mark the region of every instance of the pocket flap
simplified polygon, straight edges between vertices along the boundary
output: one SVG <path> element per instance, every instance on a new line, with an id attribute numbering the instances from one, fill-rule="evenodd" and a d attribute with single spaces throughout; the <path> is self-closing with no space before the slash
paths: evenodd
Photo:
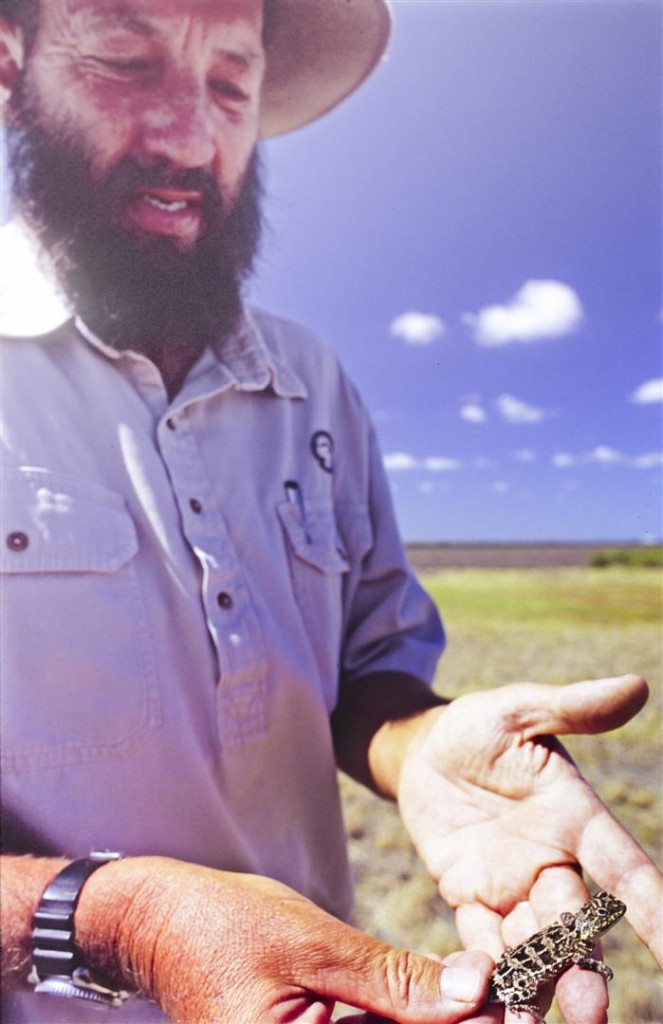
<path id="1" fill-rule="evenodd" d="M 139 548 L 135 527 L 121 496 L 98 485 L 39 468 L 3 469 L 2 476 L 2 502 L 0 568 L 8 573 L 41 572 L 114 572 L 133 557 Z"/>
<path id="2" fill-rule="evenodd" d="M 305 523 L 302 517 L 302 512 L 298 506 L 291 502 L 284 502 L 278 505 L 278 512 L 292 549 L 299 558 L 324 574 L 340 574 L 348 571 L 350 567 L 337 532 L 333 508 L 330 502 L 319 499 L 305 499 Z"/>

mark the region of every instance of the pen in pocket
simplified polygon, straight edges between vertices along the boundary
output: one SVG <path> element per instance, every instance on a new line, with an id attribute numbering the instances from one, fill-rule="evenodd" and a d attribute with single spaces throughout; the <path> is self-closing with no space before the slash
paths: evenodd
<path id="1" fill-rule="evenodd" d="M 294 504 L 298 507 L 303 530 L 307 543 L 312 544 L 312 539 L 309 530 L 308 519 L 304 499 L 298 482 L 294 480 L 287 480 L 284 484 L 285 491 L 288 501 Z"/>

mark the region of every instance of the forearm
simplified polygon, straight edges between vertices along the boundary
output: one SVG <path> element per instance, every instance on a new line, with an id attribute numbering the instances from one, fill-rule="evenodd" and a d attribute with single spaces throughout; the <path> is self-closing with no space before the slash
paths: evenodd
<path id="1" fill-rule="evenodd" d="M 0 892 L 3 984 L 7 987 L 14 987 L 26 981 L 30 966 L 32 918 L 43 892 L 49 883 L 69 862 L 60 858 L 45 858 L 2 856 L 0 868 Z"/>
<path id="2" fill-rule="evenodd" d="M 392 799 L 396 797 L 398 777 L 403 756 L 413 737 L 425 728 L 430 712 L 448 703 L 433 693 L 422 680 L 404 673 L 379 673 L 341 684 L 338 703 L 333 713 L 331 722 L 338 765 L 343 771 L 381 795 Z"/>
<path id="3" fill-rule="evenodd" d="M 104 865 L 85 882 L 75 915 L 76 942 L 91 965 L 126 986 L 135 985 L 136 975 L 140 973 L 140 960 L 134 964 L 127 936 L 132 934 L 132 913 L 136 919 L 137 896 L 144 889 L 148 863 L 146 857 Z M 4 984 L 9 988 L 25 983 L 30 969 L 32 918 L 46 887 L 69 862 L 63 858 L 45 858 L 2 856 L 2 972 Z"/>

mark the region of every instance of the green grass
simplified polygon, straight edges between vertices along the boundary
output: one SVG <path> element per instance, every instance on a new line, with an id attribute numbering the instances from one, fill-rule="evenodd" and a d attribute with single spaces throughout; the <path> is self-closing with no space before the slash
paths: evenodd
<path id="1" fill-rule="evenodd" d="M 634 568 L 663 568 L 663 546 L 651 546 L 653 547 L 629 548 L 614 548 L 598 553 L 591 558 L 590 565 L 597 568 L 605 568 L 613 566 L 624 566 Z"/>
<path id="2" fill-rule="evenodd" d="M 661 588 L 657 573 L 645 568 L 444 571 L 421 579 L 442 610 L 449 635 L 448 649 L 440 664 L 434 687 L 449 697 L 522 679 L 555 684 L 634 672 L 647 677 L 652 695 L 646 708 L 627 726 L 604 736 L 567 738 L 566 744 L 586 776 L 614 812 L 660 865 L 662 853 L 663 659 L 661 644 Z M 341 780 L 351 856 L 357 884 L 357 925 L 395 945 L 444 954 L 459 947 L 452 915 L 436 895 L 435 887 L 416 858 L 393 805 L 380 801 L 347 779 Z M 657 966 L 626 923 L 622 923 L 604 938 L 605 957 L 616 973 L 611 986 L 611 1024 L 652 1024 L 663 1020 L 663 998 Z M 554 1005 L 547 1017 L 549 1024 L 558 1024 L 561 1019 Z"/>
<path id="3" fill-rule="evenodd" d="M 446 622 L 458 621 L 464 625 L 487 623 L 529 625 L 550 628 L 577 624 L 602 626 L 661 621 L 662 584 L 658 574 L 623 568 L 615 568 L 606 573 L 598 569 L 516 570 L 463 570 L 440 572 L 424 578 L 425 585 L 444 613 Z"/>

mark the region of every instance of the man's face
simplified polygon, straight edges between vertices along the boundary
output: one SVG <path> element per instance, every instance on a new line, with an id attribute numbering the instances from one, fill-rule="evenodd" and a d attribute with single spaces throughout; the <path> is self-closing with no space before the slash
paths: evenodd
<path id="1" fill-rule="evenodd" d="M 109 343 L 148 352 L 176 344 L 199 350 L 211 341 L 222 339 L 234 326 L 241 309 L 241 284 L 251 268 L 260 235 L 260 186 L 255 148 L 264 63 L 261 0 L 41 0 L 37 36 L 10 102 L 9 141 L 16 207 L 52 259 L 57 276 L 76 311 Z"/>
<path id="2" fill-rule="evenodd" d="M 228 210 L 239 192 L 258 133 L 259 99 L 265 61 L 262 43 L 262 0 L 60 0 L 40 3 L 38 34 L 28 65 L 26 87 L 41 120 L 52 134 L 59 132 L 77 138 L 85 149 L 92 176 L 101 181 L 127 158 L 146 168 L 157 166 L 173 171 L 200 169 L 212 175 Z M 205 231 L 201 193 L 195 188 L 137 185 L 119 213 L 122 228 L 136 236 L 169 238 L 182 252 L 192 248 Z"/>

